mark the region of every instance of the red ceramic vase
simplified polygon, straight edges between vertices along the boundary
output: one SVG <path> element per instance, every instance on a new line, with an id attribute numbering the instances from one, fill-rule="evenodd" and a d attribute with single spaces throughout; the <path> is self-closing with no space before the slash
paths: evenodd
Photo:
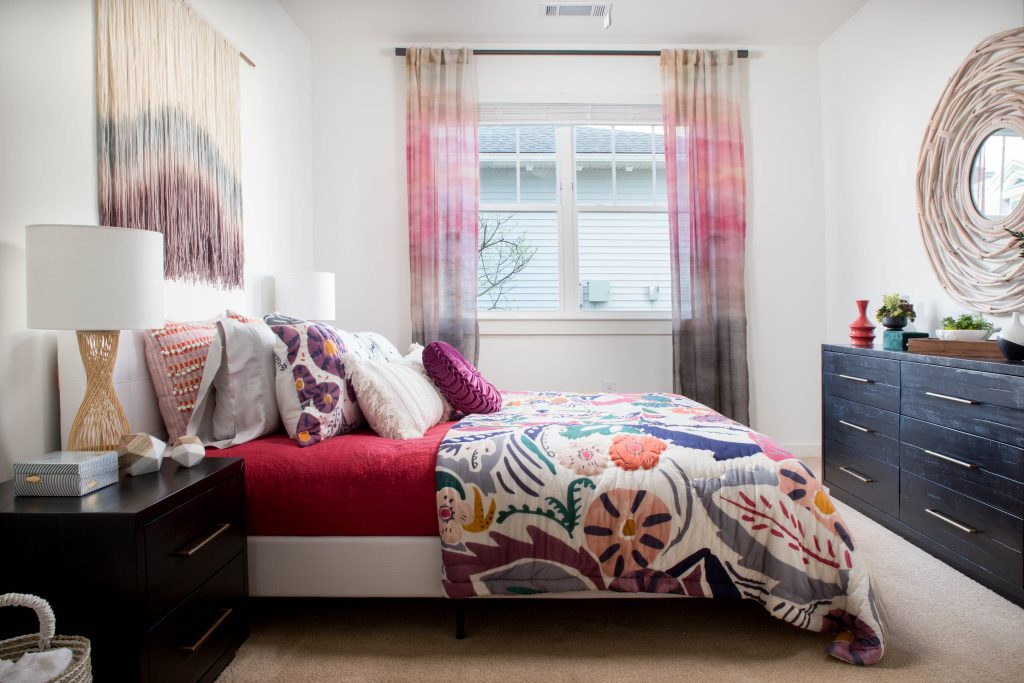
<path id="1" fill-rule="evenodd" d="M 871 323 L 867 316 L 867 310 L 868 300 L 856 300 L 856 304 L 859 312 L 859 317 L 850 324 L 850 337 L 851 343 L 854 347 L 867 348 L 872 348 L 875 337 L 874 331 L 875 325 Z"/>

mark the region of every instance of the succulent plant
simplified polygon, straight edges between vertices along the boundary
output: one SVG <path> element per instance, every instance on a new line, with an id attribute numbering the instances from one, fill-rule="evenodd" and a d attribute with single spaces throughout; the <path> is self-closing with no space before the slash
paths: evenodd
<path id="1" fill-rule="evenodd" d="M 916 320 L 916 313 L 912 304 L 898 293 L 892 293 L 883 295 L 883 304 L 875 313 L 876 321 L 881 322 L 885 317 L 898 318 L 905 318 L 912 322 Z"/>
<path id="2" fill-rule="evenodd" d="M 975 314 L 973 315 L 965 313 L 955 318 L 951 316 L 944 317 L 940 322 L 943 330 L 986 330 L 991 331 L 994 327 L 993 323 L 984 318 L 981 314 Z"/>

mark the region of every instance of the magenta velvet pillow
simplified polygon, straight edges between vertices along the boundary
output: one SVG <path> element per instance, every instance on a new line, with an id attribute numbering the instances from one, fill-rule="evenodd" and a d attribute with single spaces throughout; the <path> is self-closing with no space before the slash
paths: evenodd
<path id="1" fill-rule="evenodd" d="M 477 369 L 462 356 L 460 352 L 449 344 L 441 341 L 435 341 L 426 346 L 423 352 L 423 364 L 428 374 L 441 393 L 455 410 L 464 414 L 478 413 L 482 414 L 495 412 L 501 408 L 502 400 L 499 391 L 479 373 Z"/>

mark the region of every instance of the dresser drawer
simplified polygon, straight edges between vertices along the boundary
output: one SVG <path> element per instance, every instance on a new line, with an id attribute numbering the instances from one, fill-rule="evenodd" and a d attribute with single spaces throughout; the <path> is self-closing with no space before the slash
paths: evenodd
<path id="1" fill-rule="evenodd" d="M 903 469 L 1015 515 L 1024 517 L 1024 485 L 1021 480 L 1024 469 L 1024 449 L 1018 448 L 904 416 L 901 429 L 902 439 L 901 464 Z"/>
<path id="2" fill-rule="evenodd" d="M 1021 519 L 994 509 L 984 504 L 904 471 L 901 477 L 901 497 L 900 518 L 904 523 L 985 569 L 1017 586 L 1021 586 L 1024 581 L 1024 566 L 1021 553 L 1024 524 Z"/>
<path id="3" fill-rule="evenodd" d="M 248 628 L 244 613 L 245 603 L 244 555 L 238 555 L 234 560 L 220 570 L 183 603 L 151 630 L 147 639 L 147 648 L 150 679 L 153 683 L 189 681 L 198 681 L 228 648 L 239 646 L 248 636 Z"/>
<path id="4" fill-rule="evenodd" d="M 145 527 L 146 566 L 148 579 L 148 596 L 151 613 L 156 619 L 173 607 L 235 556 L 242 552 L 245 543 L 244 528 L 243 476 L 234 476 L 160 517 Z"/>
<path id="5" fill-rule="evenodd" d="M 842 443 L 826 439 L 824 443 L 824 472 L 827 483 L 852 495 L 895 518 L 899 516 L 899 469 L 849 447 Z"/>
<path id="6" fill-rule="evenodd" d="M 943 367 L 913 362 L 904 362 L 902 372 L 902 385 L 901 412 L 906 415 L 1019 447 L 1024 447 L 1024 377 Z"/>
<path id="7" fill-rule="evenodd" d="M 825 414 L 824 437 L 840 442 L 893 465 L 899 465 L 899 414 L 830 396 L 825 399 Z"/>
<path id="8" fill-rule="evenodd" d="M 823 382 L 825 394 L 895 412 L 899 411 L 900 391 L 900 370 L 898 361 L 850 354 L 826 352 L 823 355 Z"/>

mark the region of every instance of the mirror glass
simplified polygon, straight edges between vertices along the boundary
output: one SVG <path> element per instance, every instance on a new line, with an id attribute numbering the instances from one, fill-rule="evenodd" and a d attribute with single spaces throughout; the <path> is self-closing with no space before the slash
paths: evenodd
<path id="1" fill-rule="evenodd" d="M 1009 215 L 1019 203 L 1024 192 L 1024 140 L 1018 132 L 1008 129 L 1003 129 L 990 134 L 983 142 L 976 153 L 972 165 L 970 180 L 970 186 L 973 203 L 981 215 L 990 219 L 998 219 Z"/>

